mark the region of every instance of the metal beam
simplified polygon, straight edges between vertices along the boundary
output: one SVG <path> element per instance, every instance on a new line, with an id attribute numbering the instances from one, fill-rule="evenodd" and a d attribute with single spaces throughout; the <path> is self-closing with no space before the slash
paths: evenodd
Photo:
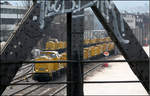
<path id="1" fill-rule="evenodd" d="M 72 13 L 67 13 L 67 58 L 68 60 L 72 60 L 71 56 L 72 58 L 71 54 L 72 50 L 71 45 L 71 40 L 72 40 L 71 36 L 71 32 L 72 26 L 71 27 L 72 21 Z M 71 73 L 71 70 L 72 66 L 71 68 L 72 63 L 67 63 L 67 82 L 70 82 L 71 80 L 71 75 L 72 77 Z M 71 88 L 72 88 L 71 84 L 67 84 L 67 94 L 71 94 Z"/>
<path id="2" fill-rule="evenodd" d="M 41 30 L 39 24 L 40 26 L 39 20 L 38 20 L 40 16 L 40 4 L 34 4 L 28 11 L 25 15 L 25 16 L 19 24 L 15 31 L 12 34 L 8 40 L 5 46 L 1 52 L 0 55 L 1 58 L 0 59 L 1 64 L 0 65 L 0 94 L 2 94 L 5 89 L 10 83 L 12 81 L 18 70 L 22 65 L 21 63 L 19 64 L 5 64 L 3 63 L 12 62 L 23 61 L 27 59 L 29 54 L 31 53 L 31 51 L 33 48 L 42 37 L 44 34 L 43 30 Z"/>
<path id="3" fill-rule="evenodd" d="M 128 63 L 135 74 L 139 79 L 149 94 L 149 91 L 149 59 L 147 55 L 140 44 L 139 43 L 133 34 L 132 31 L 128 25 L 124 20 L 122 22 L 121 19 L 121 15 L 116 7 L 108 2 L 107 3 L 102 1 L 98 4 L 102 4 L 103 2 L 103 8 L 101 5 L 100 7 L 94 6 L 91 7 L 93 11 L 96 15 L 98 19 L 102 24 L 105 29 L 107 30 L 108 34 L 115 43 L 121 52 L 123 56 L 124 56 L 126 60 L 130 61 L 139 60 L 146 60 L 146 61 L 142 63 L 140 62 L 128 62 Z M 122 30 L 124 26 L 124 33 L 122 33 Z M 108 6 L 107 6 L 108 4 L 110 5 Z M 108 14 L 107 12 L 108 10 Z"/>
<path id="4" fill-rule="evenodd" d="M 80 17 L 80 15 L 79 17 L 76 15 L 79 15 L 83 14 L 83 9 L 82 11 L 75 13 L 72 15 L 72 13 L 68 13 L 67 16 L 67 56 L 68 60 L 83 60 L 83 36 L 84 28 L 83 26 L 84 22 L 83 24 L 84 17 Z M 72 82 L 73 83 L 68 83 L 67 86 L 67 95 L 70 96 L 83 96 L 83 74 L 82 76 L 83 72 L 83 64 L 79 62 L 74 62 L 72 63 L 68 63 L 67 66 L 67 80 L 68 82 Z M 72 17 L 74 17 L 75 15 L 75 18 Z"/>

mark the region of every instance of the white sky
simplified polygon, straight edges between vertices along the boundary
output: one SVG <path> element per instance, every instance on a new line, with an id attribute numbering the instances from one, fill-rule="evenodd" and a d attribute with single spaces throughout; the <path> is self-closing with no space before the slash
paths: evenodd
<path id="1" fill-rule="evenodd" d="M 149 0 L 131 0 L 133 1 L 125 0 L 127 1 L 119 0 L 114 0 L 114 1 L 116 5 L 119 9 L 120 11 L 124 11 L 125 10 L 129 12 L 143 12 L 141 13 L 145 12 L 149 12 L 149 6 L 150 8 L 149 4 L 150 6 Z M 8 1 L 14 5 L 18 4 L 19 5 L 17 6 L 22 5 L 21 2 L 23 0 L 17 0 L 19 1 L 15 0 L 0 0 L 3 1 Z"/>
<path id="2" fill-rule="evenodd" d="M 120 10 L 122 11 L 125 10 L 129 12 L 143 12 L 141 13 L 145 12 L 149 12 L 150 5 L 149 7 L 150 4 L 148 0 L 143 1 L 141 0 L 139 1 L 115 1 L 115 3 L 119 9 Z"/>

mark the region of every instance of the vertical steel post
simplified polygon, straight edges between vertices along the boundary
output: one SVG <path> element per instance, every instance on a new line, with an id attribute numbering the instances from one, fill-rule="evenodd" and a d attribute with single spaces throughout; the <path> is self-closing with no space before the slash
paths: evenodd
<path id="1" fill-rule="evenodd" d="M 72 13 L 67 13 L 67 59 L 70 60 L 71 60 L 71 29 L 72 25 L 71 27 L 72 21 Z M 70 82 L 71 80 L 71 63 L 68 63 L 67 66 L 67 81 Z M 71 94 L 71 83 L 68 83 L 67 86 L 67 95 Z"/>
<path id="2" fill-rule="evenodd" d="M 83 60 L 83 31 L 84 33 L 83 20 L 84 20 L 82 15 L 83 15 L 83 11 L 79 11 L 81 12 L 78 12 L 72 15 L 72 13 L 68 13 L 67 16 L 67 56 L 68 60 L 76 60 L 78 61 Z M 82 76 L 83 72 L 83 63 L 82 65 L 79 61 L 78 63 L 68 63 L 67 66 L 67 81 L 72 83 L 68 83 L 67 86 L 67 95 L 70 96 L 82 96 L 83 94 L 83 74 Z"/>

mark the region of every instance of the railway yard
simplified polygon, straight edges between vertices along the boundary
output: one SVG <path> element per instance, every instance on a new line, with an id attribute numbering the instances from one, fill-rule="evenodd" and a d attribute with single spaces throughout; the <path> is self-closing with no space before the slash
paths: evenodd
<path id="1" fill-rule="evenodd" d="M 6 90 L 4 91 L 3 95 L 65 95 L 66 93 L 66 84 L 47 84 L 41 85 L 43 84 L 35 85 L 28 85 L 29 82 L 30 83 L 42 83 L 44 82 L 39 82 L 32 79 L 33 68 L 33 64 L 23 64 L 23 65 L 19 70 L 16 75 L 12 83 L 26 83 L 27 85 L 14 85 L 8 86 Z M 101 63 L 92 63 L 88 64 L 85 64 L 84 67 L 84 74 L 85 72 L 84 80 L 87 81 L 104 81 L 131 80 L 138 80 L 137 78 L 134 74 L 129 67 L 127 63 L 109 63 L 108 66 L 105 66 Z M 139 83 L 131 83 L 130 86 L 127 82 L 127 84 L 123 83 L 115 84 L 111 83 L 113 84 L 84 84 L 84 91 L 85 95 L 113 95 L 120 95 L 124 94 L 129 95 L 147 95 L 147 93 L 142 85 L 138 82 Z M 46 83 L 57 82 L 62 82 L 66 81 L 66 74 L 67 73 L 63 72 L 60 77 L 59 76 L 56 80 L 52 80 Z M 106 57 L 99 60 L 121 60 L 125 59 L 120 55 L 116 55 L 118 56 L 114 56 Z M 144 50 L 145 48 L 147 54 L 149 55 L 149 47 L 144 47 Z M 137 87 L 136 89 L 135 91 L 135 87 Z M 125 90 L 126 88 L 126 92 Z"/>
<path id="2" fill-rule="evenodd" d="M 136 82 L 132 83 L 107 83 L 97 84 L 99 83 L 93 84 L 84 84 L 84 94 L 87 95 L 94 95 L 98 96 L 98 95 L 102 96 L 107 95 L 131 95 L 138 96 L 136 95 L 145 96 L 149 96 L 145 89 L 140 82 Z M 129 81 L 138 80 L 138 79 L 132 71 L 128 64 L 129 63 L 109 63 L 109 66 L 105 68 L 103 67 L 97 67 L 96 69 L 89 73 L 85 79 L 85 81 Z M 108 59 L 112 60 L 122 60 L 124 59 L 122 55 L 119 55 L 112 58 L 108 58 Z M 60 92 L 56 94 L 56 95 L 60 96 L 66 94 L 66 89 L 65 89 Z M 148 56 L 149 56 L 150 49 L 149 45 L 148 47 L 143 47 Z"/>
<path id="3" fill-rule="evenodd" d="M 14 85 L 8 86 L 4 93 L 2 94 L 5 95 L 53 95 L 57 93 L 58 94 L 60 90 L 61 89 L 65 89 L 66 85 L 64 84 L 47 84 L 43 85 Z M 27 83 L 25 84 L 32 83 L 39 83 L 39 82 L 32 79 L 33 65 L 31 64 L 23 64 L 23 65 L 20 69 L 16 75 L 14 79 L 11 83 L 17 83 L 15 84 L 23 83 Z M 84 69 L 85 76 L 84 77 L 85 79 L 91 77 L 90 72 L 91 72 L 96 69 L 100 69 L 103 70 L 104 68 L 102 62 L 101 64 L 93 63 L 91 64 L 85 64 Z M 60 77 L 59 77 L 55 80 L 50 81 L 47 83 L 56 82 L 61 82 L 66 81 L 66 76 L 65 72 L 63 72 Z M 109 57 L 103 58 L 103 60 L 105 59 L 117 57 L 115 56 L 111 56 L 113 57 Z M 63 90 L 62 92 L 64 92 Z"/>

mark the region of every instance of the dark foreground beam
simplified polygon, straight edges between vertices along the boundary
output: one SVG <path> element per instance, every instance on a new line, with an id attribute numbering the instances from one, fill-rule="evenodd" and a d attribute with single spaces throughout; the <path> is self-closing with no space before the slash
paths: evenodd
<path id="1" fill-rule="evenodd" d="M 132 31 L 125 21 L 123 20 L 121 15 L 118 10 L 115 6 L 115 5 L 109 2 L 103 2 L 103 0 L 99 2 L 99 7 L 97 6 L 96 5 L 91 7 L 94 12 L 99 20 L 102 24 L 105 29 L 107 30 L 108 34 L 115 43 L 127 61 L 146 60 L 145 62 L 128 62 L 132 70 L 136 75 L 139 79 L 149 94 L 149 91 L 149 59 L 147 55 L 140 44 L 139 43 L 133 34 Z"/>
<path id="2" fill-rule="evenodd" d="M 68 60 L 83 60 L 83 36 L 84 28 L 83 30 L 84 26 L 83 28 L 84 21 L 83 23 L 84 19 L 84 16 L 80 16 L 83 15 L 83 9 L 82 11 L 72 14 L 73 13 L 68 13 L 67 16 L 67 56 Z M 67 66 L 67 81 L 69 82 L 73 82 L 69 84 L 67 84 L 67 95 L 70 96 L 83 96 L 83 74 L 82 76 L 83 72 L 83 64 L 79 62 L 71 62 L 73 63 L 68 63 Z"/>
<path id="3" fill-rule="evenodd" d="M 3 49 L 0 54 L 0 96 L 6 88 L 10 83 L 16 74 L 18 70 L 22 65 L 21 63 L 19 64 L 4 64 L 5 61 L 5 63 L 10 62 L 14 62 L 26 60 L 28 57 L 28 56 L 33 48 L 42 37 L 44 34 L 40 28 L 39 24 L 40 10 L 40 4 L 36 4 L 32 6 L 25 15 L 25 16 L 20 23 L 17 29 L 13 32 L 11 36 L 7 42 L 6 46 Z"/>

